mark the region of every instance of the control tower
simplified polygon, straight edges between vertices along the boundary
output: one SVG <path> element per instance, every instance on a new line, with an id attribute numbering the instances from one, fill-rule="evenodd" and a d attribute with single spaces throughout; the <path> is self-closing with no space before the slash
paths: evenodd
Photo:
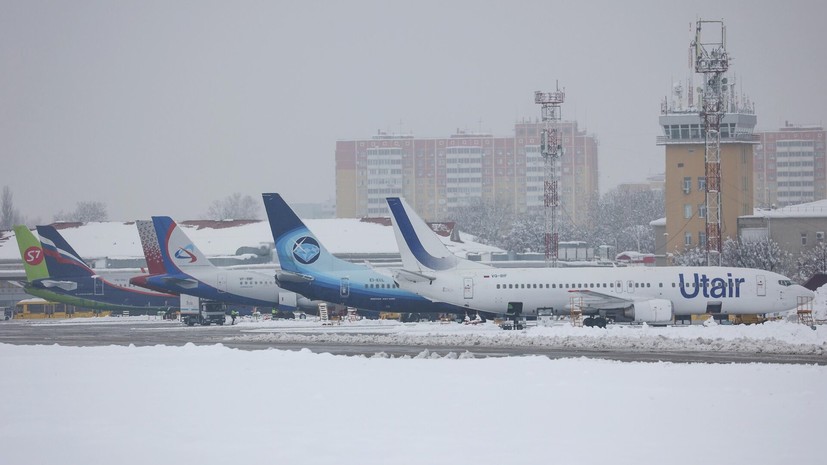
<path id="1" fill-rule="evenodd" d="M 659 120 L 663 135 L 657 137 L 657 145 L 665 146 L 665 175 L 666 253 L 674 253 L 696 248 L 707 250 L 707 185 L 706 180 L 707 162 L 705 155 L 707 141 L 704 121 L 699 110 L 703 104 L 700 90 L 693 89 L 691 79 L 687 83 L 674 83 L 672 95 L 663 100 Z M 723 114 L 720 124 L 720 207 L 718 211 L 722 241 L 737 236 L 737 216 L 753 214 L 753 146 L 759 142 L 759 137 L 753 133 L 757 120 L 752 102 L 735 92 L 735 82 L 723 80 L 727 88 Z"/>

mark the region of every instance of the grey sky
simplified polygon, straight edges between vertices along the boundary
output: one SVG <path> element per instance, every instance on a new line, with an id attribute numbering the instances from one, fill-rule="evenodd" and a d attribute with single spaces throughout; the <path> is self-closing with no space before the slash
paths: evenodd
<path id="1" fill-rule="evenodd" d="M 670 90 L 672 81 L 688 77 L 688 48 L 696 18 L 725 20 L 734 75 L 756 105 L 760 128 L 776 128 L 784 122 L 823 123 L 827 109 L 827 26 L 827 6 L 822 2 L 662 2 L 658 1 L 508 2 L 456 1 L 374 2 L 34 1 L 0 1 L 0 184 L 12 187 L 20 213 L 50 222 L 55 211 L 73 209 L 78 200 L 106 201 L 112 219 L 128 220 L 163 214 L 184 220 L 202 215 L 212 201 L 237 191 L 257 198 L 262 191 L 281 191 L 289 202 L 318 202 L 334 197 L 334 141 L 366 137 L 380 129 L 424 136 L 447 136 L 459 128 L 510 136 L 515 120 L 540 115 L 532 97 L 535 90 L 552 90 L 557 79 L 567 90 L 563 119 L 575 119 L 600 139 L 600 191 L 663 171 L 663 148 L 655 146 L 660 101 Z"/>

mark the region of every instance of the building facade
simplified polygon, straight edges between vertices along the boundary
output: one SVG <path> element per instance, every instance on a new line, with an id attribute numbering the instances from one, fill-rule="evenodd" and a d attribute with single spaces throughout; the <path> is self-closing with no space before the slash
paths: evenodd
<path id="1" fill-rule="evenodd" d="M 403 196 L 427 221 L 439 221 L 448 218 L 452 210 L 481 201 L 496 203 L 519 213 L 542 210 L 544 203 L 544 161 L 540 153 L 540 135 L 543 125 L 539 122 L 524 121 L 516 123 L 513 137 L 496 137 L 492 135 L 461 132 L 442 138 L 418 138 L 411 135 L 394 135 L 381 133 L 366 139 L 338 141 L 336 147 L 336 217 L 384 216 L 388 214 L 384 198 L 391 196 Z M 558 163 L 560 178 L 560 202 L 563 216 L 578 224 L 586 220 L 598 194 L 598 142 L 595 136 L 579 129 L 576 122 L 561 122 L 559 128 L 564 152 Z"/>
<path id="2" fill-rule="evenodd" d="M 755 205 L 764 208 L 782 207 L 821 200 L 827 197 L 827 165 L 825 161 L 825 137 L 827 133 L 822 126 L 799 126 L 788 124 L 775 131 L 758 132 L 760 143 L 755 147 L 754 164 L 755 195 L 754 200 Z"/>
<path id="3" fill-rule="evenodd" d="M 815 247 L 824 243 L 827 230 L 827 200 L 823 200 L 768 210 L 758 209 L 751 215 L 738 218 L 740 238 L 745 241 L 752 241 L 770 239 L 779 244 L 782 249 L 790 253 L 795 257 Z"/>
<path id="4" fill-rule="evenodd" d="M 657 252 L 678 253 L 697 247 L 706 248 L 706 181 L 705 144 L 703 123 L 697 109 L 672 109 L 664 106 L 659 120 L 664 134 L 657 138 L 657 144 L 665 146 L 665 210 L 666 218 L 663 248 Z M 741 108 L 725 114 L 721 124 L 720 164 L 721 186 L 721 239 L 737 238 L 737 220 L 739 216 L 753 214 L 753 147 L 758 141 L 753 132 L 757 119 L 751 108 Z"/>

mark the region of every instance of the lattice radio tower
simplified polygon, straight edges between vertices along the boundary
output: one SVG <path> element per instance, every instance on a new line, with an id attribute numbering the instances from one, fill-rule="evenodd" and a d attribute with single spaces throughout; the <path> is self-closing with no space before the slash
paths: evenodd
<path id="1" fill-rule="evenodd" d="M 702 98 L 700 113 L 705 132 L 706 219 L 707 255 L 707 266 L 721 266 L 722 239 L 721 234 L 721 174 L 720 151 L 721 137 L 720 133 L 721 123 L 726 111 L 726 100 L 727 80 L 724 76 L 729 67 L 729 58 L 725 45 L 725 27 L 722 21 L 708 21 L 698 20 L 696 24 L 696 36 L 691 45 L 695 53 L 695 72 L 704 75 L 704 84 L 701 92 Z M 720 39 L 716 33 L 712 41 L 706 42 L 702 40 L 702 29 L 703 25 L 712 25 L 714 32 L 720 32 Z"/>
<path id="2" fill-rule="evenodd" d="M 544 159 L 544 233 L 546 266 L 557 267 L 559 236 L 558 212 L 559 202 L 559 177 L 557 169 L 559 159 L 562 155 L 562 149 L 559 126 L 561 119 L 560 107 L 565 98 L 565 92 L 559 90 L 559 84 L 556 91 L 552 92 L 535 91 L 535 103 L 541 105 L 541 113 L 543 124 L 540 152 Z"/>

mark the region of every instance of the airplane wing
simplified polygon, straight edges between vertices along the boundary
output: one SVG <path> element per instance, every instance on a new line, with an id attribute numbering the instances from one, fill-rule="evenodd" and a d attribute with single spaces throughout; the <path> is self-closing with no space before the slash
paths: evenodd
<path id="1" fill-rule="evenodd" d="M 410 282 L 433 282 L 437 277 L 417 272 L 403 269 L 395 270 L 394 278 L 398 280 L 399 279 L 404 279 Z"/>
<path id="2" fill-rule="evenodd" d="M 627 308 L 633 305 L 636 299 L 625 298 L 605 293 L 599 292 L 589 289 L 577 289 L 569 291 L 572 297 L 582 297 L 582 307 L 599 310 L 604 309 L 612 309 Z"/>
<path id="3" fill-rule="evenodd" d="M 56 287 L 68 291 L 76 290 L 78 286 L 77 282 L 73 281 L 60 281 L 48 279 L 44 279 L 40 281 L 43 286 L 47 288 Z"/>

